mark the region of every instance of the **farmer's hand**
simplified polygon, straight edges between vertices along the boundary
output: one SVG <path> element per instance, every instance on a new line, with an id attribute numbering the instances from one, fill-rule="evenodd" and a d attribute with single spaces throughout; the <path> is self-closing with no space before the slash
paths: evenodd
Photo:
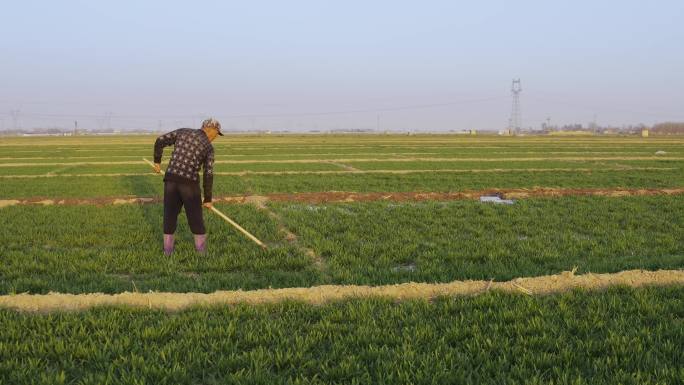
<path id="1" fill-rule="evenodd" d="M 213 206 L 212 202 L 206 202 L 202 205 L 206 208 L 209 209 L 211 209 Z"/>
<path id="2" fill-rule="evenodd" d="M 161 173 L 161 167 L 160 163 L 155 163 L 154 165 L 154 169 L 155 173 Z"/>

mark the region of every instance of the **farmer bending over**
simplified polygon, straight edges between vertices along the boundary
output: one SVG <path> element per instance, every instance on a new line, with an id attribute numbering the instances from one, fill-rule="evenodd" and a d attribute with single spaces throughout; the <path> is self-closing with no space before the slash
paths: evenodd
<path id="1" fill-rule="evenodd" d="M 157 173 L 161 172 L 160 165 L 164 147 L 175 145 L 164 178 L 164 210 L 163 227 L 164 233 L 163 246 L 164 254 L 168 256 L 172 254 L 174 247 L 174 236 L 177 226 L 177 219 L 181 209 L 184 205 L 188 222 L 194 237 L 195 248 L 200 253 L 206 253 L 206 232 L 203 219 L 202 204 L 198 172 L 203 165 L 204 206 L 211 209 L 213 176 L 214 149 L 211 143 L 218 135 L 222 135 L 220 123 L 216 119 L 211 118 L 203 121 L 201 129 L 181 128 L 158 137 L 154 146 L 154 166 Z"/>

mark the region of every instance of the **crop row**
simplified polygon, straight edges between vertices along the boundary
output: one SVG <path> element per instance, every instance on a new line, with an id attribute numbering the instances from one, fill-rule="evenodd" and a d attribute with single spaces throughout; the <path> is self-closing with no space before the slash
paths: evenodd
<path id="1" fill-rule="evenodd" d="M 311 135 L 229 135 L 222 139 L 227 143 L 272 145 L 279 144 L 287 144 L 291 145 L 319 143 L 331 145 L 338 144 L 363 144 L 386 143 L 400 144 L 405 143 L 419 144 L 436 143 L 440 144 L 461 143 L 468 143 L 477 144 L 506 142 L 515 145 L 542 143 L 600 144 L 611 145 L 623 143 L 637 144 L 665 142 L 682 142 L 682 136 L 653 136 L 649 138 L 642 138 L 634 136 L 593 136 L 571 137 L 549 136 L 527 136 L 505 137 L 493 135 L 468 136 L 448 134 L 424 134 L 407 136 L 402 134 L 376 135 L 363 134 L 357 135 L 344 134 L 334 135 L 327 134 Z M 106 144 L 110 146 L 125 145 L 138 145 L 146 143 L 157 135 L 116 135 L 107 137 L 89 136 L 63 137 L 3 137 L 0 145 L 7 146 L 42 146 L 49 145 L 62 147 L 76 144 L 86 146 Z"/>
<path id="2" fill-rule="evenodd" d="M 0 256 L 0 292 L 115 292 L 140 290 L 209 292 L 219 289 L 310 286 L 318 284 L 381 284 L 413 281 L 446 282 L 458 279 L 487 279 L 506 280 L 521 276 L 534 276 L 570 270 L 608 272 L 639 268 L 650 269 L 684 267 L 684 201 L 678 196 L 614 198 L 588 197 L 519 200 L 513 205 L 489 205 L 474 201 L 428 202 L 375 202 L 314 205 L 283 203 L 269 205 L 280 216 L 279 220 L 252 206 L 218 205 L 222 210 L 271 247 L 264 252 L 215 216 L 205 214 L 209 234 L 209 253 L 203 257 L 195 255 L 185 219 L 181 217 L 176 254 L 167 259 L 161 252 L 161 204 L 108 206 L 17 206 L 4 208 L 0 217 Z M 286 234 L 278 229 L 283 225 L 299 237 L 296 242 L 286 241 Z"/>
<path id="3" fill-rule="evenodd" d="M 161 311 L 103 308 L 80 313 L 26 314 L 0 309 L 0 384 L 43 384 L 66 383 L 92 384 L 115 383 L 193 384 L 197 383 L 302 384 L 362 383 L 385 384 L 410 383 L 537 384 L 560 383 L 585 384 L 675 384 L 683 381 L 684 341 L 684 287 L 667 288 L 615 289 L 600 293 L 578 291 L 561 295 L 538 297 L 494 293 L 472 298 L 461 297 L 399 303 L 378 299 L 355 300 L 320 306 L 291 303 L 263 306 L 237 306 L 195 309 L 169 315 Z"/>
<path id="4" fill-rule="evenodd" d="M 636 148 L 653 150 L 675 148 L 683 143 L 682 137 L 624 138 L 613 137 L 605 138 L 521 138 L 481 137 L 469 138 L 450 136 L 431 136 L 415 137 L 352 135 L 342 136 L 315 135 L 306 136 L 291 136 L 283 137 L 252 136 L 252 137 L 230 136 L 214 141 L 214 147 L 235 150 L 278 151 L 284 149 L 335 149 L 346 148 L 351 149 L 374 148 L 384 149 L 397 148 L 401 149 L 414 148 L 455 149 L 461 150 L 474 149 L 503 149 L 518 150 L 531 149 L 537 151 L 541 149 L 566 151 L 571 148 L 586 149 L 605 149 L 610 150 Z M 143 136 L 131 137 L 120 136 L 105 138 L 100 137 L 78 138 L 0 138 L 0 145 L 5 153 L 37 153 L 47 151 L 70 152 L 80 153 L 95 150 L 140 149 L 149 149 L 157 136 Z"/>
<path id="5" fill-rule="evenodd" d="M 358 149 L 344 148 L 322 149 L 301 148 L 285 149 L 276 151 L 267 148 L 254 150 L 215 147 L 215 157 L 220 160 L 282 160 L 295 159 L 378 158 L 425 157 L 454 158 L 506 158 L 535 158 L 542 157 L 551 158 L 604 157 L 656 157 L 660 158 L 681 157 L 684 153 L 681 149 L 675 148 L 669 149 L 663 154 L 656 154 L 657 149 L 639 148 L 618 148 L 613 150 L 579 149 L 552 149 L 526 148 L 513 150 L 509 149 L 451 148 L 447 149 L 423 148 L 362 148 Z M 115 161 L 133 160 L 138 161 L 142 157 L 152 157 L 152 147 L 145 149 L 117 149 L 109 150 L 97 149 L 86 152 L 80 151 L 64 151 L 48 150 L 36 153 L 27 153 L 4 151 L 0 157 L 0 163 L 42 163 L 52 160 L 56 162 Z M 170 153 L 170 149 L 165 152 Z"/>
<path id="6" fill-rule="evenodd" d="M 530 188 L 535 187 L 572 188 L 663 188 L 684 186 L 684 172 L 676 167 L 670 170 L 598 170 L 590 172 L 555 171 L 543 172 L 520 170 L 513 172 L 481 173 L 442 173 L 434 172 L 407 174 L 382 173 L 378 174 L 336 174 L 323 176 L 314 174 L 276 175 L 249 175 L 241 176 L 219 175 L 214 178 L 214 195 L 255 194 L 332 191 L 375 192 L 442 192 L 486 189 L 491 188 Z M 84 176 L 26 179 L 17 178 L 3 179 L 0 185 L 0 199 L 43 197 L 50 199 L 104 197 L 129 195 L 144 196 L 161 196 L 162 182 L 159 176 L 150 174 L 113 177 L 109 176 Z"/>
<path id="7" fill-rule="evenodd" d="M 89 206 L 67 207 L 11 207 L 2 209 L 0 237 L 3 241 L 0 247 L 2 292 L 46 292 L 50 290 L 77 292 L 117 292 L 126 290 L 197 291 L 212 291 L 218 288 L 256 287 L 306 285 L 315 279 L 311 259 L 292 245 L 284 243 L 275 223 L 266 214 L 248 206 L 231 206 L 227 212 L 263 241 L 276 246 L 266 251 L 259 249 L 215 216 L 204 212 L 209 233 L 209 253 L 205 256 L 198 256 L 194 251 L 192 238 L 183 213 L 180 217 L 175 254 L 170 258 L 164 257 L 161 251 L 163 209 L 161 205 L 125 205 L 104 207 Z"/>
<path id="8" fill-rule="evenodd" d="M 50 166 L 46 165 L 34 166 L 9 167 L 0 167 L 0 175 L 38 175 L 51 173 L 55 175 L 66 174 L 107 174 L 130 173 L 144 174 L 153 172 L 151 167 L 140 159 L 136 163 L 130 164 L 102 164 L 86 165 L 77 163 L 73 165 L 54 165 Z M 328 171 L 343 170 L 340 166 L 326 162 L 308 163 L 257 163 L 235 164 L 224 164 L 220 163 L 215 165 L 214 172 L 271 171 L 286 171 L 290 170 L 303 171 Z M 165 161 L 162 166 L 165 167 L 166 163 Z"/>
<path id="9" fill-rule="evenodd" d="M 236 163 L 225 163 L 220 161 L 215 164 L 214 171 L 219 172 L 237 172 L 252 171 L 256 172 L 303 171 L 339 171 L 351 168 L 359 170 L 453 170 L 493 170 L 540 171 L 552 169 L 581 172 L 589 170 L 622 172 L 647 168 L 660 169 L 684 169 L 684 161 L 664 160 L 624 160 L 602 161 L 508 161 L 504 162 L 492 161 L 481 162 L 473 161 L 351 161 L 338 162 L 321 160 L 302 162 L 303 161 L 289 163 L 284 161 L 268 162 L 255 161 Z M 65 163 L 46 165 L 44 161 L 38 165 L 31 165 L 23 162 L 21 166 L 0 166 L 0 176 L 87 174 L 151 173 L 150 167 L 140 159 L 136 160 L 125 160 L 126 164 L 87 164 L 76 162 L 72 164 Z"/>
<path id="10" fill-rule="evenodd" d="M 632 268 L 655 269 L 669 267 L 684 267 L 684 203 L 680 197 L 581 198 L 574 197 L 559 199 L 534 199 L 517 201 L 514 205 L 488 205 L 473 201 L 395 203 L 390 202 L 320 205 L 279 204 L 275 206 L 287 226 L 301 236 L 306 245 L 316 251 L 327 261 L 333 281 L 375 284 L 402 281 L 447 281 L 455 279 L 487 279 L 506 280 L 521 276 L 532 276 L 567 270 L 577 267 L 582 271 L 612 272 Z"/>
<path id="11" fill-rule="evenodd" d="M 411 157 L 428 156 L 451 157 L 501 157 L 505 158 L 518 157 L 535 157 L 546 156 L 563 157 L 592 156 L 596 157 L 617 156 L 626 157 L 633 156 L 654 156 L 656 151 L 663 150 L 659 145 L 658 149 L 652 148 L 580 149 L 564 149 L 532 148 L 513 149 L 501 148 L 492 149 L 482 148 L 386 148 L 382 147 L 372 148 L 298 148 L 273 150 L 268 148 L 259 149 L 226 148 L 216 147 L 215 155 L 217 159 L 252 159 L 256 160 L 285 159 L 338 158 L 369 157 Z M 138 160 L 142 157 L 150 157 L 152 151 L 148 148 L 135 150 L 129 149 L 121 149 L 107 150 L 95 149 L 90 151 L 66 152 L 62 150 L 48 150 L 36 153 L 4 152 L 0 158 L 0 163 L 11 162 L 43 162 L 47 159 L 58 161 L 117 160 Z M 684 152 L 678 148 L 670 148 L 658 157 L 683 156 Z"/>

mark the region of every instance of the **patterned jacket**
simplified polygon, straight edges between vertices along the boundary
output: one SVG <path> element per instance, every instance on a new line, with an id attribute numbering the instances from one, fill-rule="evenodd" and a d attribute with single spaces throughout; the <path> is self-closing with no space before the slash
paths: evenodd
<path id="1" fill-rule="evenodd" d="M 211 202 L 212 198 L 213 173 L 214 155 L 214 149 L 206 134 L 200 129 L 181 128 L 165 134 L 157 138 L 154 147 L 154 162 L 160 164 L 164 147 L 174 145 L 174 149 L 165 174 L 164 181 L 171 181 L 183 183 L 199 183 L 199 170 L 203 165 L 203 180 L 204 202 Z"/>

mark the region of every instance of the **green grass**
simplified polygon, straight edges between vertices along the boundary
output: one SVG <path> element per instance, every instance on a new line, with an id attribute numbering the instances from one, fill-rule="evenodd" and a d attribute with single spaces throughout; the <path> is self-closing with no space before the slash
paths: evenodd
<path id="1" fill-rule="evenodd" d="M 651 269 L 684 267 L 684 201 L 677 196 L 619 198 L 577 197 L 520 200 L 511 206 L 484 204 L 474 201 L 430 202 L 377 202 L 316 205 L 280 203 L 271 205 L 291 231 L 298 235 L 301 244 L 314 250 L 324 261 L 325 268 L 320 271 L 302 249 L 287 242 L 277 228 L 277 223 L 265 213 L 249 206 L 225 205 L 216 206 L 272 247 L 264 252 L 215 216 L 205 213 L 209 235 L 209 254 L 205 257 L 195 256 L 184 215 L 180 217 L 178 250 L 170 259 L 161 254 L 162 208 L 160 204 L 108 206 L 16 206 L 4 208 L 0 217 L 0 256 L 0 293 L 23 292 L 113 292 L 140 290 L 209 292 L 219 289 L 308 286 L 327 283 L 350 284 L 382 284 L 412 281 L 446 282 L 458 279 L 489 279 L 506 280 L 520 276 L 535 276 L 579 268 L 579 272 L 609 272 L 638 268 Z"/>
<path id="2" fill-rule="evenodd" d="M 495 169 L 522 172 L 526 169 L 587 169 L 599 171 L 608 169 L 612 172 L 636 172 L 632 170 L 621 171 L 613 169 L 628 168 L 674 168 L 680 171 L 684 168 L 684 162 L 671 160 L 654 160 L 650 161 L 642 160 L 613 160 L 609 161 L 508 161 L 504 162 L 494 161 L 479 162 L 475 161 L 380 161 L 369 162 L 345 161 L 337 162 L 363 170 L 438 170 L 442 169 L 477 170 Z M 113 162 L 136 162 L 132 164 L 78 164 L 89 160 L 67 160 L 64 164 L 44 165 L 28 165 L 5 167 L 0 167 L 0 175 L 32 175 L 52 173 L 57 175 L 64 174 L 105 174 L 128 173 L 151 173 L 151 168 L 140 159 L 128 159 L 112 158 Z M 278 163 L 249 159 L 235 159 L 239 162 L 245 161 L 250 163 L 217 163 L 214 168 L 216 172 L 261 171 L 323 171 L 327 170 L 338 171 L 344 168 L 330 161 L 322 161 L 308 163 L 286 162 Z M 660 172 L 660 170 L 651 170 L 650 172 Z M 166 167 L 166 160 L 161 166 Z M 572 171 L 580 173 L 583 171 Z"/>
<path id="3" fill-rule="evenodd" d="M 214 195 L 258 194 L 332 191 L 379 192 L 441 192 L 503 188 L 555 187 L 560 188 L 668 188 L 684 186 L 684 172 L 680 169 L 670 170 L 611 171 L 573 172 L 537 172 L 481 173 L 368 174 L 298 175 L 270 175 L 218 176 L 214 178 Z M 117 197 L 127 195 L 148 196 L 162 196 L 162 179 L 156 175 L 116 177 L 103 176 L 83 177 L 63 177 L 32 179 L 3 179 L 0 188 L 0 199 L 32 198 L 37 197 L 54 199 L 67 198 Z"/>
<path id="4" fill-rule="evenodd" d="M 454 158 L 516 158 L 553 157 L 561 160 L 539 161 L 472 161 L 344 162 L 363 170 L 392 169 L 441 169 L 445 168 L 476 169 L 502 168 L 513 171 L 486 175 L 431 173 L 412 175 L 374 174 L 362 175 L 252 175 L 241 177 L 218 176 L 215 182 L 215 195 L 292 192 L 339 191 L 460 191 L 465 189 L 547 187 L 587 188 L 614 187 L 637 188 L 682 187 L 684 183 L 683 161 L 670 159 L 683 156 L 682 137 L 660 138 L 608 137 L 558 138 L 544 137 L 502 138 L 493 136 L 467 137 L 448 135 L 391 136 L 375 135 L 311 135 L 265 136 L 231 136 L 214 141 L 218 160 L 250 160 L 257 163 L 243 164 L 216 164 L 217 172 L 344 170 L 340 166 L 328 163 L 258 163 L 262 160 L 397 158 L 425 157 Z M 43 163 L 78 162 L 83 160 L 62 158 L 88 156 L 87 161 L 138 161 L 142 156 L 150 158 L 155 136 L 130 136 L 122 137 L 26 138 L 0 138 L 3 158 L 47 157 L 52 159 L 0 159 L 0 163 Z M 46 198 L 118 196 L 135 194 L 148 196 L 161 194 L 161 185 L 158 177 L 151 175 L 134 177 L 63 177 L 32 179 L 3 179 L 0 185 L 0 199 L 41 197 Z M 113 165 L 41 165 L 14 167 L 0 167 L 0 175 L 119 173 L 145 173 L 150 170 L 141 160 L 139 164 Z M 653 159 L 637 160 L 570 161 L 561 159 L 571 157 L 602 157 L 606 156 L 653 156 Z M 597 170 L 590 172 L 523 172 L 520 168 L 588 168 Z M 623 166 L 634 167 L 675 167 L 675 170 L 633 170 L 609 171 L 604 169 Z M 667 151 L 667 155 L 654 157 L 657 150 Z M 171 152 L 169 147 L 165 153 L 167 160 Z"/>
<path id="5" fill-rule="evenodd" d="M 0 267 L 0 292 L 47 292 L 51 290 L 67 292 L 108 292 L 157 290 L 162 291 L 213 291 L 220 288 L 245 288 L 295 286 L 306 286 L 317 279 L 311 260 L 296 248 L 283 242 L 274 222 L 263 213 L 248 206 L 217 206 L 262 240 L 274 246 L 267 251 L 263 251 L 216 216 L 205 211 L 204 215 L 209 234 L 209 249 L 206 256 L 197 256 L 184 214 L 180 216 L 176 251 L 170 259 L 161 253 L 162 225 L 162 205 L 148 205 L 45 207 L 11 207 L 4 209 L 0 221 L 0 230 L 2 263 Z"/>
<path id="6" fill-rule="evenodd" d="M 77 161 L 66 162 L 75 164 L 58 164 L 51 166 L 24 166 L 0 167 L 0 175 L 32 175 L 52 173 L 56 175 L 65 174 L 102 174 L 135 173 L 141 174 L 146 173 L 152 173 L 151 167 L 139 158 L 137 164 L 114 164 L 110 165 L 94 164 L 77 164 Z M 342 170 L 341 167 L 330 163 L 321 162 L 317 163 L 244 163 L 228 164 L 220 163 L 214 165 L 214 172 L 270 171 L 319 171 L 332 170 L 330 171 Z M 166 162 L 163 162 L 162 167 L 166 167 Z M 131 160 L 123 160 L 126 162 L 131 162 Z M 202 170 L 198 175 L 202 176 Z M 35 181 L 30 184 L 37 184 Z"/>
<path id="7" fill-rule="evenodd" d="M 684 350 L 684 287 L 619 289 L 593 293 L 580 291 L 559 295 L 539 297 L 494 293 L 472 298 L 442 298 L 431 302 L 419 301 L 396 302 L 379 299 L 355 300 L 319 306 L 295 303 L 261 306 L 241 306 L 195 309 L 169 315 L 161 311 L 103 308 L 80 313 L 25 314 L 0 309 L 0 383 L 15 384 L 224 384 L 396 384 L 403 383 L 424 384 L 447 383 L 480 384 L 672 384 L 684 382 Z"/>
<path id="8" fill-rule="evenodd" d="M 603 169 L 614 169 L 624 167 L 643 168 L 647 167 L 658 168 L 673 168 L 684 169 L 684 162 L 671 160 L 613 160 L 591 161 L 488 161 L 484 162 L 472 161 L 412 161 L 386 162 L 382 161 L 372 162 L 365 162 L 347 161 L 343 163 L 364 170 L 391 170 L 398 169 L 403 170 L 426 169 L 430 170 L 449 169 L 493 169 L 516 170 L 532 168 L 542 169 L 567 168 L 575 169 L 580 168 L 585 168 L 599 171 Z"/>
<path id="9" fill-rule="evenodd" d="M 478 384 L 684 384 L 684 286 L 664 288 L 625 289 L 532 297 L 494 292 L 477 297 L 398 302 L 387 299 L 360 299 L 318 306 L 296 303 L 259 306 L 196 308 L 179 313 L 102 307 L 81 313 L 30 314 L 0 309 L 0 384 L 217 384 L 221 383 L 308 384 L 405 384 L 469 383 Z M 438 282 L 459 279 L 510 279 L 579 268 L 579 272 L 612 272 L 625 269 L 684 268 L 684 200 L 679 196 L 613 198 L 577 197 L 520 200 L 511 206 L 493 206 L 474 201 L 348 203 L 316 205 L 281 203 L 269 205 L 299 237 L 300 246 L 287 243 L 273 218 L 250 206 L 222 205 L 217 206 L 272 247 L 264 252 L 213 215 L 206 215 L 210 249 L 206 257 L 196 256 L 184 216 L 180 218 L 176 253 L 168 259 L 161 254 L 162 205 L 80 206 L 15 206 L 0 209 L 0 294 L 57 291 L 73 293 L 137 291 L 211 292 L 218 289 L 299 287 L 330 283 L 377 284 L 416 281 Z M 432 135 L 248 135 L 222 137 L 214 143 L 218 160 L 375 159 L 422 157 L 455 159 L 442 162 L 342 162 L 361 169 L 503 168 L 511 172 L 338 175 L 256 175 L 215 177 L 214 195 L 339 191 L 378 192 L 438 192 L 504 188 L 643 188 L 684 187 L 683 161 L 667 159 L 684 156 L 684 138 L 590 137 L 563 138 Z M 28 163 L 34 166 L 0 167 L 0 175 L 63 173 L 147 173 L 145 163 L 126 165 L 55 165 L 62 162 L 134 161 L 151 156 L 155 135 L 58 138 L 0 138 L 2 163 Z M 161 177 L 145 176 L 0 179 L 0 198 L 85 198 L 162 195 Z M 328 163 L 217 164 L 217 171 L 343 170 L 340 166 Z M 650 157 L 661 149 L 668 154 L 648 160 L 552 161 L 464 161 L 457 158 L 498 158 Z M 591 168 L 591 172 L 525 172 L 519 168 Z M 618 167 L 676 167 L 672 170 L 605 170 Z M 312 248 L 323 261 L 319 267 L 302 247 Z"/>
<path id="10" fill-rule="evenodd" d="M 64 166 L 58 166 L 54 165 L 52 166 L 22 166 L 4 167 L 0 167 L 0 175 L 37 175 L 46 174 L 54 171 Z M 5 189 L 0 186 L 1 191 Z"/>
<path id="11" fill-rule="evenodd" d="M 326 261 L 326 271 L 318 271 L 300 248 L 285 244 L 274 220 L 250 207 L 225 206 L 230 215 L 267 242 L 280 245 L 267 253 L 254 249 L 250 243 L 212 216 L 207 216 L 213 248 L 205 260 L 194 257 L 183 218 L 178 254 L 169 260 L 160 256 L 161 205 L 114 207 L 8 207 L 0 210 L 1 292 L 62 290 L 71 292 L 141 290 L 211 291 L 220 288 L 241 288 L 301 286 L 323 283 L 389 283 L 409 280 L 442 281 L 465 278 L 507 278 L 568 270 L 577 265 L 581 270 L 613 271 L 625 268 L 682 267 L 682 207 L 679 197 L 638 197 L 615 199 L 579 198 L 522 201 L 511 207 L 485 206 L 475 202 L 327 205 L 313 207 L 283 204 L 274 206 L 305 245 L 315 250 Z M 213 195 L 288 193 L 331 191 L 381 192 L 440 192 L 502 188 L 660 188 L 684 186 L 683 162 L 666 158 L 682 154 L 682 138 L 519 138 L 435 136 L 231 136 L 215 142 L 219 159 L 305 159 L 409 157 L 509 157 L 647 156 L 664 149 L 669 154 L 656 160 L 467 162 L 352 162 L 361 169 L 503 168 L 511 172 L 329 175 L 268 175 L 216 176 Z M 109 177 L 63 177 L 28 179 L 1 179 L 0 199 L 25 198 L 51 199 L 162 195 L 161 177 L 153 175 Z M 91 161 L 132 160 L 126 157 L 150 157 L 153 136 L 124 137 L 28 138 L 0 138 L 3 157 L 45 157 L 96 156 Z M 0 167 L 0 174 L 150 172 L 143 162 L 129 165 L 68 165 Z M 343 170 L 340 166 L 328 163 L 254 163 L 246 164 L 217 164 L 217 171 Z M 592 168 L 592 172 L 526 172 L 519 168 Z M 677 169 L 610 171 L 604 168 L 621 166 L 638 167 L 673 167 Z"/>
<path id="12" fill-rule="evenodd" d="M 642 188 L 675 187 L 684 186 L 684 172 L 680 169 L 668 171 L 634 171 L 626 172 L 596 171 L 591 173 L 531 172 L 489 173 L 457 173 L 453 174 L 431 173 L 409 174 L 328 175 L 324 177 L 308 175 L 251 175 L 243 178 L 251 188 L 246 192 L 263 194 L 279 192 L 353 191 L 360 192 L 437 192 L 474 190 L 493 188 L 531 188 L 536 186 L 566 188 Z M 216 178 L 216 192 L 244 193 L 223 182 Z"/>
<path id="13" fill-rule="evenodd" d="M 327 261 L 333 281 L 373 284 L 413 281 L 442 282 L 457 279 L 487 279 L 506 280 L 521 276 L 533 276 L 566 271 L 578 267 L 579 271 L 610 272 L 636 268 L 651 269 L 684 267 L 684 200 L 677 196 L 616 198 L 576 197 L 519 200 L 513 205 L 494 205 L 471 201 L 433 202 L 379 202 L 317 205 L 285 204 L 274 205 L 290 229 L 301 236 L 306 245 L 315 250 Z"/>
<path id="14" fill-rule="evenodd" d="M 252 159 L 256 160 L 279 159 L 330 159 L 430 157 L 458 158 L 535 158 L 539 157 L 550 158 L 569 158 L 584 157 L 595 158 L 646 157 L 662 159 L 681 157 L 683 151 L 671 150 L 661 156 L 656 156 L 654 151 L 647 149 L 633 149 L 629 150 L 619 149 L 612 150 L 572 148 L 568 150 L 528 148 L 517 149 L 457 148 L 392 148 L 375 147 L 347 148 L 306 148 L 308 147 L 248 149 L 224 148 L 215 146 L 215 154 L 217 159 Z M 101 149 L 86 151 L 79 150 L 51 151 L 33 153 L 11 152 L 2 154 L 0 163 L 44 163 L 53 160 L 59 162 L 79 161 L 83 162 L 106 159 L 115 160 L 138 160 L 142 157 L 152 158 L 151 146 L 144 150 Z M 169 155 L 172 149 L 165 149 L 164 154 Z"/>
<path id="15" fill-rule="evenodd" d="M 653 137 L 646 139 L 634 137 L 596 137 L 574 138 L 548 137 L 498 137 L 494 136 L 468 137 L 449 135 L 423 135 L 410 137 L 398 135 L 314 135 L 256 136 L 233 135 L 217 139 L 213 144 L 219 154 L 252 154 L 257 156 L 299 153 L 304 152 L 309 154 L 344 153 L 356 153 L 437 152 L 447 154 L 458 154 L 487 155 L 518 153 L 553 153 L 592 152 L 652 154 L 659 150 L 664 150 L 671 154 L 682 154 L 682 137 Z M 36 138 L 22 138 L 0 137 L 0 145 L 4 156 L 82 156 L 103 155 L 111 153 L 146 156 L 152 152 L 152 147 L 156 136 L 117 136 L 110 137 Z"/>

